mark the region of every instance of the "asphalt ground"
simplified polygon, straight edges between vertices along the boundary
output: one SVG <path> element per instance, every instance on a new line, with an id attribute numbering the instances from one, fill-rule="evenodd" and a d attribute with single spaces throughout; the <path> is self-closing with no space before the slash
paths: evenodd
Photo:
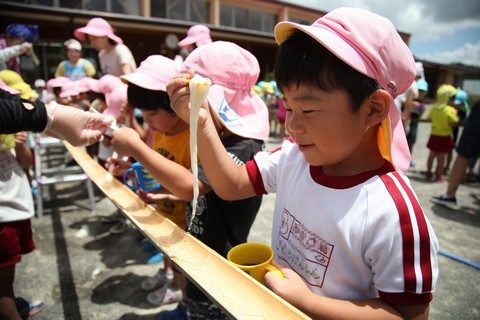
<path id="1" fill-rule="evenodd" d="M 34 238 L 38 249 L 24 257 L 18 266 L 14 290 L 18 296 L 45 301 L 46 306 L 43 311 L 31 318 L 39 320 L 64 319 L 78 320 L 83 319 L 154 319 L 159 310 L 176 308 L 174 304 L 158 307 L 151 306 L 146 300 L 146 293 L 140 287 L 141 281 L 154 273 L 161 264 L 151 265 L 145 263 L 149 253 L 142 250 L 138 237 L 138 232 L 133 228 L 120 235 L 111 235 L 108 231 L 111 225 L 102 223 L 99 218 L 116 212 L 116 207 L 96 189 L 96 214 L 91 213 L 85 188 L 82 183 L 51 186 L 45 201 L 45 210 L 43 219 L 33 218 Z M 429 201 L 432 196 L 440 194 L 446 190 L 447 182 L 431 183 L 424 178 L 428 151 L 425 147 L 431 124 L 421 123 L 419 127 L 419 136 L 413 151 L 413 159 L 416 165 L 407 173 L 426 214 L 434 227 L 442 253 L 439 257 L 440 276 L 430 309 L 430 319 L 439 320 L 462 319 L 480 319 L 480 271 L 478 267 L 480 263 L 480 182 L 462 183 L 457 194 L 460 209 L 455 211 L 436 205 Z M 275 194 L 264 197 L 262 206 L 250 234 L 249 241 L 270 242 L 271 222 Z M 279 142 L 273 138 L 268 144 L 269 149 L 275 148 Z"/>

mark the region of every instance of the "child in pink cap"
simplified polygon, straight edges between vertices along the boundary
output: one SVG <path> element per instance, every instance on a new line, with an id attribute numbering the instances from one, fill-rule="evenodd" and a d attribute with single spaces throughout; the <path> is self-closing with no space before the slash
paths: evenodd
<path id="1" fill-rule="evenodd" d="M 389 20 L 365 10 L 350 8 L 339 8 L 318 19 L 310 26 L 285 21 L 277 24 L 273 33 L 280 46 L 275 71 L 278 88 L 283 93 L 287 112 L 286 128 L 290 136 L 275 152 L 259 152 L 253 160 L 240 167 L 233 162 L 215 133 L 215 118 L 207 104 L 202 107 L 198 126 L 198 147 L 200 160 L 214 190 L 223 199 L 234 200 L 273 192 L 277 193 L 273 219 L 271 246 L 275 251 L 274 262 L 283 273 L 284 279 L 269 271 L 263 281 L 271 290 L 313 318 L 390 319 L 407 318 L 426 319 L 438 275 L 437 253 L 438 243 L 432 227 L 424 214 L 407 178 L 402 171 L 408 168 L 410 158 L 400 115 L 392 100 L 407 89 L 415 79 L 415 66 L 412 54 Z M 189 91 L 186 85 L 192 73 L 179 75 L 170 82 L 167 88 L 177 114 L 188 122 L 189 116 Z"/>
<path id="2" fill-rule="evenodd" d="M 269 128 L 268 109 L 260 97 L 251 90 L 258 78 L 260 69 L 257 59 L 248 51 L 231 42 L 217 41 L 198 48 L 187 57 L 182 69 L 195 69 L 199 74 L 212 80 L 208 98 L 215 113 L 216 125 L 215 133 L 229 153 L 229 161 L 239 166 L 243 165 L 264 148 L 264 140 L 268 138 Z M 225 257 L 233 246 L 246 242 L 251 228 L 261 204 L 262 196 L 256 195 L 236 201 L 224 201 L 213 191 L 200 165 L 199 170 L 199 197 L 195 217 L 191 217 L 192 213 L 191 202 L 188 207 L 186 220 L 189 225 L 191 234 L 215 251 Z M 178 164 L 164 160 L 128 135 L 130 143 L 121 149 L 115 148 L 121 154 L 126 153 L 139 160 L 158 181 L 177 198 L 187 201 L 193 200 L 193 182 L 192 173 Z M 167 319 L 174 315 L 179 319 L 184 319 L 187 311 L 192 320 L 201 316 L 205 319 L 224 319 L 225 315 L 221 311 L 206 295 L 191 282 L 187 281 L 185 292 L 187 297 L 173 312 L 161 313 L 156 319 Z M 117 148 L 115 141 L 120 132 L 114 132 L 114 144 Z"/>
<path id="3" fill-rule="evenodd" d="M 104 19 L 96 17 L 91 19 L 85 27 L 78 28 L 74 31 L 74 35 L 78 40 L 90 43 L 98 52 L 98 56 L 101 70 L 103 74 L 111 74 L 119 77 L 119 76 L 133 72 L 136 68 L 136 62 L 129 48 L 123 44 L 123 40 L 115 34 L 110 24 Z"/>
<path id="4" fill-rule="evenodd" d="M 198 24 L 191 27 L 187 32 L 187 36 L 178 43 L 179 48 L 184 48 L 191 52 L 197 48 L 204 45 L 212 42 L 210 34 L 210 30 L 206 25 Z"/>
<path id="5" fill-rule="evenodd" d="M 161 170 L 165 170 L 169 173 L 186 172 L 190 169 L 189 126 L 172 111 L 166 88 L 166 84 L 180 69 L 174 61 L 161 55 L 152 55 L 142 62 L 136 71 L 128 75 L 122 76 L 122 80 L 128 84 L 128 103 L 135 108 L 141 109 L 144 120 L 153 131 L 152 146 L 147 145 L 141 136 L 139 131 L 134 128 L 123 128 L 113 133 L 112 143 L 118 154 L 132 156 L 163 185 L 171 183 L 169 176 Z M 165 267 L 160 269 L 152 276 L 142 281 L 141 286 L 144 291 L 151 291 L 147 296 L 147 301 L 156 306 L 180 301 L 183 296 L 183 291 L 185 284 L 185 278 L 179 271 L 174 269 L 173 264 L 169 259 L 164 259 L 163 254 L 155 248 L 153 244 L 146 242 L 143 247 L 154 252 L 148 257 L 147 263 L 158 263 L 165 260 Z M 171 194 L 172 190 L 169 186 L 158 191 L 152 192 L 138 191 L 139 196 L 148 203 L 154 203 L 158 212 L 181 228 L 185 229 L 185 216 L 187 201 Z M 116 165 L 114 175 L 122 176 L 127 169 L 131 167 L 130 163 L 112 159 L 111 165 Z M 172 179 L 177 182 L 177 176 Z"/>

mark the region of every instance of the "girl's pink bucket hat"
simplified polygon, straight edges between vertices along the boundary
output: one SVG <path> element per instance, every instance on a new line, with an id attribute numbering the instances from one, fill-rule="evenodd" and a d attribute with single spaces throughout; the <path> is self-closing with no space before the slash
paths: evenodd
<path id="1" fill-rule="evenodd" d="M 98 36 L 96 37 L 101 37 L 105 36 L 112 40 L 118 44 L 123 44 L 123 40 L 115 34 L 110 24 L 105 20 L 101 18 L 96 17 L 89 20 L 89 21 L 85 27 L 78 28 L 74 31 L 74 35 L 79 41 L 87 42 L 87 35 Z"/>

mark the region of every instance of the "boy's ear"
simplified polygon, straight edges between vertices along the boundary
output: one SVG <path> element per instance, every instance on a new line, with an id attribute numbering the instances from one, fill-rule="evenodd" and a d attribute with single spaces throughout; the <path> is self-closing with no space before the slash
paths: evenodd
<path id="1" fill-rule="evenodd" d="M 368 120 L 368 125 L 371 126 L 378 124 L 388 116 L 392 98 L 387 91 L 382 89 L 378 89 L 373 93 L 370 96 L 368 100 L 369 107 Z"/>

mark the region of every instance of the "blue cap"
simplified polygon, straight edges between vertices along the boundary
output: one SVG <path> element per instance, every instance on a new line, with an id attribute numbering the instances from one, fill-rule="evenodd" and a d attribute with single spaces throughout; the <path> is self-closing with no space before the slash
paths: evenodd
<path id="1" fill-rule="evenodd" d="M 421 78 L 417 80 L 417 85 L 418 89 L 424 91 L 428 91 L 428 83 L 423 79 Z"/>
<path id="2" fill-rule="evenodd" d="M 464 108 L 463 112 L 464 111 L 468 111 L 469 107 L 468 102 L 468 93 L 463 90 L 459 88 L 458 89 L 456 95 L 455 93 L 454 104 L 457 105 L 463 104 Z"/>
<path id="3" fill-rule="evenodd" d="M 5 30 L 5 34 L 10 36 L 11 38 L 18 39 L 23 39 L 28 42 L 32 42 L 38 40 L 39 35 L 38 26 L 39 25 L 34 25 L 14 24 L 9 24 Z"/>

